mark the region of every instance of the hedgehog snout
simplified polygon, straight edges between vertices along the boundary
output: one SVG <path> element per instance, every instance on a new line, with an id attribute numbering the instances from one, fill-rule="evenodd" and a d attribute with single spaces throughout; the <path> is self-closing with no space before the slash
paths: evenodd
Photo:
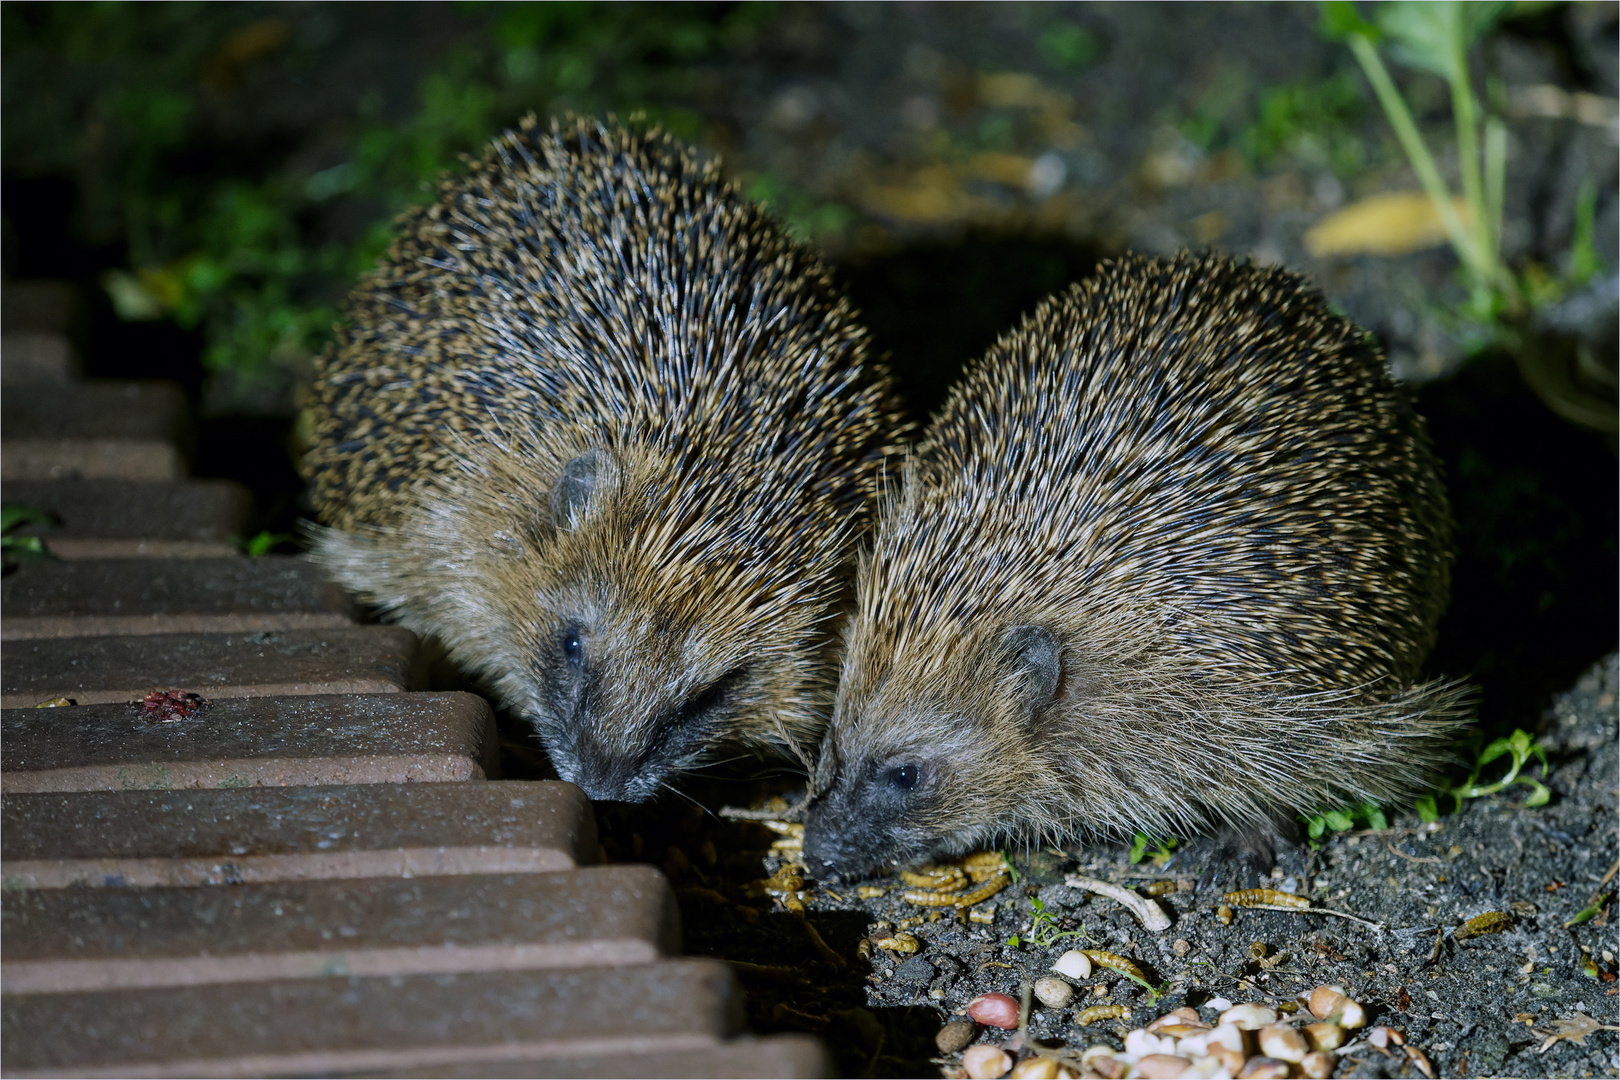
<path id="1" fill-rule="evenodd" d="M 803 851 L 811 871 L 821 877 L 860 876 L 909 861 L 926 854 L 932 840 L 918 823 L 934 800 L 937 777 L 933 764 L 920 756 L 902 755 L 843 774 L 808 810 Z"/>

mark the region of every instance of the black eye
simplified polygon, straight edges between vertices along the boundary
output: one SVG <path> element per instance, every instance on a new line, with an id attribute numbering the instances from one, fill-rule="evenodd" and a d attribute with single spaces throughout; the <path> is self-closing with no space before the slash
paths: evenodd
<path id="1" fill-rule="evenodd" d="M 905 765 L 889 769 L 886 778 L 894 788 L 905 791 L 910 791 L 916 788 L 921 780 L 922 775 L 921 768 L 916 765 Z"/>
<path id="2" fill-rule="evenodd" d="M 564 631 L 561 641 L 563 653 L 569 662 L 577 665 L 583 662 L 584 645 L 581 631 L 577 628 L 571 627 Z"/>

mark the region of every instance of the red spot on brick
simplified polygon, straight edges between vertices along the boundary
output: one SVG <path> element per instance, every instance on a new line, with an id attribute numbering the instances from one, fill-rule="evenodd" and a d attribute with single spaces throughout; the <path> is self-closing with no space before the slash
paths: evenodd
<path id="1" fill-rule="evenodd" d="M 204 707 L 206 703 L 199 695 L 178 689 L 172 689 L 167 691 L 155 690 L 148 692 L 140 703 L 142 717 L 152 723 L 165 723 L 189 717 Z"/>

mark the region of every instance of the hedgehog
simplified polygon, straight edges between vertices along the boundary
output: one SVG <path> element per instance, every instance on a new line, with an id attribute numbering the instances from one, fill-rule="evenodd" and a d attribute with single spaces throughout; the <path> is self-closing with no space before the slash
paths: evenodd
<path id="1" fill-rule="evenodd" d="M 804 856 L 821 876 L 860 875 L 997 843 L 1083 842 L 1094 837 L 1222 835 L 1228 855 L 1262 858 L 1294 814 L 1416 793 L 1464 721 L 1469 691 L 1458 683 L 1418 678 L 1449 592 L 1451 523 L 1441 475 L 1422 421 L 1390 377 L 1376 345 L 1293 273 L 1186 253 L 1168 260 L 1126 256 L 1041 305 L 964 373 L 885 495 L 860 563 L 832 718 L 819 754 L 806 817 Z"/>
<path id="2" fill-rule="evenodd" d="M 855 541 L 904 426 L 889 374 L 869 356 L 868 335 L 820 262 L 718 171 L 656 128 L 574 118 L 544 127 L 530 117 L 439 187 L 436 200 L 402 215 L 389 254 L 353 291 L 335 340 L 318 360 L 301 417 L 302 469 L 323 527 L 313 526 L 313 556 L 333 578 L 406 627 L 440 642 L 447 657 L 539 735 L 557 772 L 596 799 L 642 801 L 723 753 L 813 749 L 824 725 L 835 675 L 833 615 L 853 576 Z"/>

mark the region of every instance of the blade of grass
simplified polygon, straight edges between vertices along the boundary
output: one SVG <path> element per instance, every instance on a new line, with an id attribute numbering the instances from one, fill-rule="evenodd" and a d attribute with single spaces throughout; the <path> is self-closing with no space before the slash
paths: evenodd
<path id="1" fill-rule="evenodd" d="M 1453 248 L 1471 276 L 1481 281 L 1488 280 L 1489 274 L 1475 246 L 1474 239 L 1464 227 L 1453 203 L 1451 194 L 1421 137 L 1414 120 L 1372 42 L 1362 34 L 1353 33 L 1347 36 L 1347 43 L 1369 81 L 1426 194 L 1430 197 Z"/>

